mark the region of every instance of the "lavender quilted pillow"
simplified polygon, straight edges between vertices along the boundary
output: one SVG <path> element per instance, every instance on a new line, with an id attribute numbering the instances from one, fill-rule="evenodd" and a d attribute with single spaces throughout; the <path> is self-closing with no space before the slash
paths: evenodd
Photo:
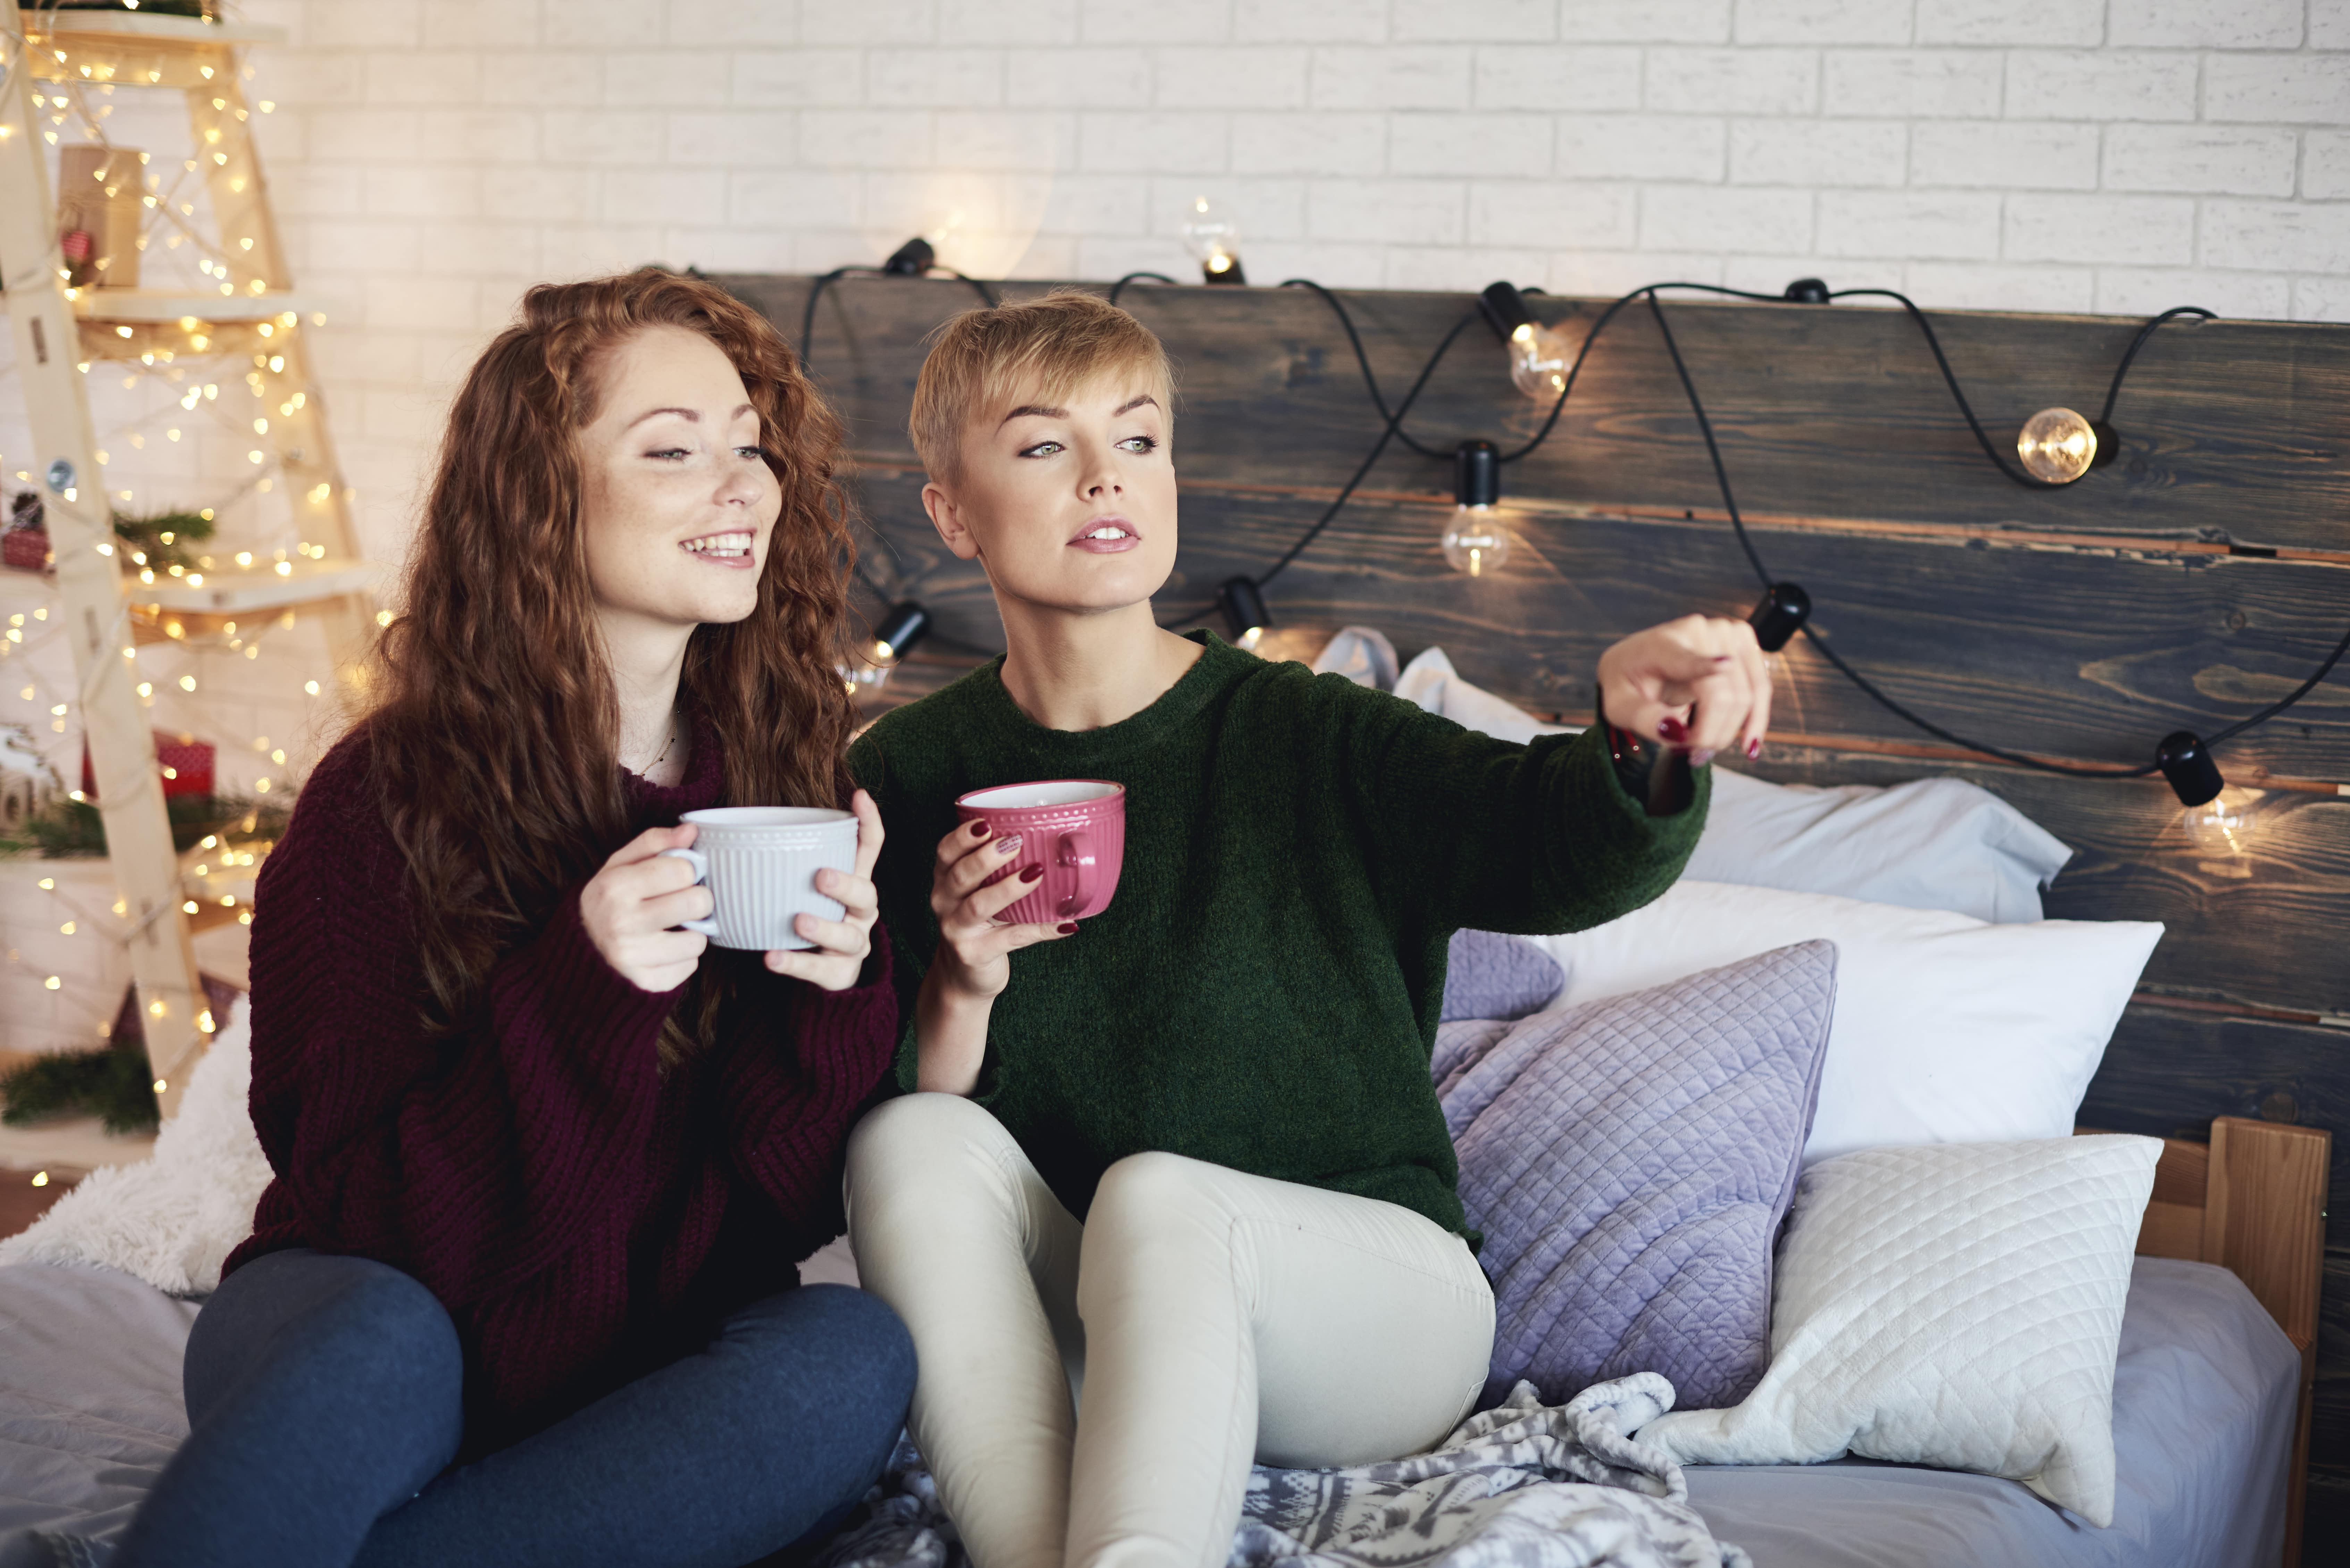
<path id="1" fill-rule="evenodd" d="M 1495 932 L 1464 929 L 1455 932 L 1450 941 L 1440 1020 L 1513 1020 L 1534 1012 L 1557 996 L 1566 981 L 1564 969 L 1549 952 L 1522 939 Z"/>
<path id="2" fill-rule="evenodd" d="M 1591 1384 L 1642 1370 L 1671 1380 L 1681 1410 L 1737 1405 L 1769 1366 L 1773 1245 L 1794 1191 L 1814 1103 L 1834 1004 L 1835 946 L 1815 940 L 1635 992 L 1506 1025 L 1462 1022 L 1441 1026 L 1436 1054 L 1440 1098 L 1461 1161 L 1460 1190 L 1471 1224 L 1485 1232 L 1481 1260 L 1495 1286 L 1498 1327 L 1485 1403 L 1496 1401 L 1521 1377 L 1533 1381 L 1547 1404 L 1562 1403 Z"/>

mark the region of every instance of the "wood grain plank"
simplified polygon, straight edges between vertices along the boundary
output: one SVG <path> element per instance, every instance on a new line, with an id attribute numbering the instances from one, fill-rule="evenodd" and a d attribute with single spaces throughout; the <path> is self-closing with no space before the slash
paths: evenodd
<path id="1" fill-rule="evenodd" d="M 2292 689 L 2338 636 L 2350 607 L 2350 569 L 2302 562 L 2144 556 L 2116 557 L 1782 535 L 1762 539 L 1774 574 L 1805 583 L 1822 635 L 1892 696 L 1950 728 L 2023 752 L 2134 766 L 2149 761 L 2155 741 L 2175 728 L 2210 732 Z M 1444 568 L 1437 545 L 1443 511 L 1372 503 L 1351 508 L 1265 593 L 1277 622 L 1333 628 L 1350 622 L 1379 626 L 1402 649 L 1440 644 L 1467 678 L 1533 709 L 1585 708 L 1598 653 L 1622 635 L 1690 610 L 1744 615 L 1759 588 L 1727 532 L 1694 523 L 1588 518 L 1567 526 L 1524 528 L 1504 574 L 1475 581 Z M 919 484 L 906 476 L 865 474 L 858 485 L 868 519 L 882 539 L 870 552 L 894 588 L 931 607 L 942 632 L 989 648 L 1000 635 L 983 575 L 946 553 L 918 508 Z M 1176 571 L 1157 600 L 1166 624 L 1209 616 L 1216 583 L 1263 567 L 1312 521 L 1308 507 L 1281 499 L 1187 495 Z M 2251 732 L 2222 752 L 2223 765 L 2303 777 L 2350 780 L 2350 681 L 2324 686 L 2283 722 Z M 1781 659 L 1784 719 L 1798 728 L 1892 739 L 1919 739 L 1919 732 L 1874 704 L 1799 641 Z"/>
<path id="2" fill-rule="evenodd" d="M 2087 1092 L 2077 1119 L 2082 1125 L 2168 1137 L 2205 1137 L 2214 1115 L 2282 1121 L 2310 1127 L 2336 1128 L 2350 1123 L 2350 1031 L 2179 1009 L 2142 999 L 2127 1007 Z M 2326 1244 L 2350 1257 L 2350 1140 L 2334 1140 L 2328 1164 Z M 2339 1346 L 2339 1371 L 2350 1376 L 2350 1337 Z M 2350 1327 L 2350 1293 L 2325 1312 L 2340 1312 Z M 2340 1284 L 2350 1293 L 2350 1274 Z"/>
<path id="3" fill-rule="evenodd" d="M 2045 895 L 2044 911 L 2052 919 L 2159 919 L 2168 929 L 2145 975 L 2144 985 L 2182 996 L 2324 1012 L 2350 1012 L 2350 964 L 2343 961 L 2345 906 L 2350 906 L 2350 799 L 2275 792 L 2264 798 L 2240 856 L 2190 841 L 2177 800 L 2157 782 L 2135 784 L 2067 779 L 1992 765 L 1958 765 L 1835 753 L 1775 749 L 1744 770 L 1784 784 L 1890 784 L 1930 776 L 1958 776 L 2000 794 L 2076 851 Z"/>
<path id="4" fill-rule="evenodd" d="M 2350 327 L 2252 321 L 2167 327 L 2141 355 L 2116 415 L 2122 456 L 2076 486 L 2027 491 L 1997 475 L 1973 443 L 1912 324 L 1896 312 L 1866 308 L 1670 303 L 1667 306 L 1746 507 L 1832 515 L 2230 539 L 2258 546 L 2342 547 L 2341 520 L 2350 509 L 2350 460 L 2338 411 L 2350 393 Z M 1302 291 L 1134 288 L 1123 301 L 1159 332 L 1180 367 L 1180 453 L 1208 452 L 1220 477 L 1336 483 L 1368 448 L 1378 429 L 1342 335 L 1325 305 Z M 1713 506 L 1717 498 L 1702 447 L 1651 318 L 1634 308 L 1607 329 L 1554 438 L 1504 481 L 1511 493 L 1592 504 Z M 1995 441 L 2010 446 L 2023 418 L 2054 403 L 2094 413 L 2137 319 L 1936 312 L 1944 344 Z M 906 455 L 902 415 L 929 330 L 972 302 L 961 284 L 892 279 L 835 286 L 820 306 L 815 366 L 863 450 Z M 1531 433 L 1546 412 L 1509 388 L 1501 349 L 1481 325 L 1470 328 L 1431 382 L 1411 428 L 1433 447 L 1477 436 L 1509 442 Z M 1384 384 L 1397 396 L 1471 299 L 1461 295 L 1344 290 Z M 732 274 L 716 281 L 774 316 L 796 341 L 806 280 Z M 1400 452 L 1374 471 L 1373 489 L 1429 490 L 1447 484 L 1441 463 Z M 1536 301 L 1538 313 L 1579 333 L 1605 302 L 1563 298 Z M 1043 292 L 1043 283 L 1005 286 L 1010 297 Z"/>
<path id="5" fill-rule="evenodd" d="M 2325 1130 L 2222 1116 L 2212 1122 L 2203 1257 L 2234 1271 L 2297 1343 L 2315 1337 L 2325 1182 L 2332 1138 Z"/>

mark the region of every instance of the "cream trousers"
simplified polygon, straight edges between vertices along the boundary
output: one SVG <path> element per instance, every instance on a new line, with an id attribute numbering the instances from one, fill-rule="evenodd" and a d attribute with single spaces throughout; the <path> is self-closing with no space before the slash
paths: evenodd
<path id="1" fill-rule="evenodd" d="M 850 1236 L 863 1285 L 894 1307 L 911 1331 L 920 1364 L 909 1425 L 977 1568 L 1219 1568 L 1226 1562 L 1252 1459 L 1291 1468 L 1333 1467 L 1394 1459 L 1433 1447 L 1470 1411 L 1486 1376 L 1495 1321 L 1492 1290 L 1463 1240 L 1398 1205 L 1262 1178 L 1168 1153 L 1139 1153 L 1107 1169 L 1082 1227 L 1056 1199 L 1012 1137 L 988 1112 L 958 1096 L 925 1093 L 888 1101 L 865 1118 L 849 1140 L 847 1179 Z"/>

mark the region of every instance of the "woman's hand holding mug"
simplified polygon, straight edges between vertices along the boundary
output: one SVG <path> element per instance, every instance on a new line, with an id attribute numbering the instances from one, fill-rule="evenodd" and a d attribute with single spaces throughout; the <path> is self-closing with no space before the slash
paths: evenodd
<path id="1" fill-rule="evenodd" d="M 871 947 L 871 931 L 878 919 L 879 893 L 872 876 L 885 836 L 879 808 L 866 790 L 856 790 L 851 804 L 858 823 L 855 869 L 847 874 L 828 867 L 816 872 L 815 890 L 844 906 L 844 918 L 835 921 L 804 911 L 794 917 L 793 932 L 816 945 L 808 950 L 775 950 L 765 953 L 764 963 L 774 972 L 806 981 L 826 991 L 837 992 L 856 986 Z"/>
<path id="2" fill-rule="evenodd" d="M 709 916 L 713 905 L 710 889 L 695 884 L 694 873 L 685 861 L 666 856 L 666 851 L 691 846 L 699 830 L 691 824 L 648 830 L 614 853 L 580 894 L 581 919 L 590 940 L 610 967 L 639 990 L 655 992 L 674 990 L 692 975 L 709 940 L 702 934 L 674 929 L 685 920 Z"/>
<path id="3" fill-rule="evenodd" d="M 1009 954 L 1022 948 L 1075 934 L 1076 922 L 1003 924 L 994 918 L 1031 892 L 1045 869 L 1039 865 L 985 887 L 986 878 L 1013 863 L 1021 846 L 1018 836 L 995 835 L 984 821 L 972 821 L 946 835 L 938 844 L 931 905 L 941 929 L 941 942 L 933 966 L 941 980 L 967 999 L 991 999 L 1003 992 L 1010 979 Z"/>
<path id="4" fill-rule="evenodd" d="M 703 932 L 677 929 L 688 920 L 704 920 L 714 912 L 714 896 L 691 862 L 671 853 L 692 846 L 701 830 L 691 821 L 673 827 L 650 829 L 616 852 L 581 893 L 581 919 L 596 949 L 618 973 L 643 991 L 665 992 L 691 978 L 711 940 Z M 791 929 L 812 948 L 769 950 L 764 957 L 768 970 L 835 992 L 855 986 L 869 952 L 879 898 L 871 876 L 885 836 L 878 809 L 867 793 L 859 789 L 853 799 L 858 832 L 853 871 L 826 867 L 815 872 L 814 888 L 844 908 L 840 920 L 802 911 L 793 918 Z"/>
<path id="5" fill-rule="evenodd" d="M 1742 620 L 1691 615 L 1638 632 L 1611 646 L 1598 660 L 1598 682 L 1607 722 L 1687 753 L 1693 765 L 1708 763 L 1719 751 L 1732 750 L 1750 759 L 1759 756 L 1768 727 L 1772 702 L 1771 670 L 1751 628 Z"/>

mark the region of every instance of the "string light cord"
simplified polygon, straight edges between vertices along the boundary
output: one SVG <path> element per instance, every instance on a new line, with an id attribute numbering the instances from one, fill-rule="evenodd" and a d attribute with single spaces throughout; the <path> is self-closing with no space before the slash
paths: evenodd
<path id="1" fill-rule="evenodd" d="M 1179 286 L 1177 279 L 1159 272 L 1146 270 L 1132 272 L 1123 275 L 1111 285 L 1107 296 L 1107 303 L 1117 305 L 1127 287 L 1131 284 L 1147 281 L 1170 286 Z"/>
<path id="2" fill-rule="evenodd" d="M 1859 691 L 1903 722 L 1945 742 L 2031 770 L 2075 777 L 2122 779 L 2148 777 L 2158 771 L 2158 763 L 2131 767 L 2083 765 L 2050 762 L 1966 737 L 1912 711 L 1876 685 L 1836 651 L 1807 621 L 1799 629 L 1809 644 Z M 1658 301 L 1648 301 L 1709 453 L 1725 508 L 1740 545 L 1765 588 L 1774 582 L 1745 528 L 1716 439 L 1691 376 Z M 2210 750 L 2282 713 L 2322 683 L 2350 650 L 2350 630 L 2346 633 L 2313 673 L 2286 697 L 2214 733 L 2204 744 Z M 2157 317 L 2142 329 L 2132 351 L 2162 322 L 2184 314 L 2210 315 L 2194 307 L 2182 307 Z"/>
<path id="3" fill-rule="evenodd" d="M 800 368 L 805 375 L 812 364 L 813 334 L 817 306 L 825 292 L 840 280 L 850 276 L 895 276 L 881 267 L 856 265 L 836 268 L 813 279 L 805 305 L 799 345 Z M 936 265 L 931 270 L 940 272 L 972 287 L 990 309 L 1002 303 L 990 284 L 952 268 Z"/>
<path id="4" fill-rule="evenodd" d="M 1400 433 L 1401 424 L 1451 348 L 1468 327 L 1481 319 L 1480 312 L 1472 309 L 1462 316 L 1435 348 L 1405 397 L 1385 421 L 1379 435 L 1367 454 L 1326 509 L 1274 565 L 1253 579 L 1260 590 L 1293 563 L 1319 535 L 1336 517 L 1383 453 L 1390 441 Z"/>
<path id="5" fill-rule="evenodd" d="M 1353 351 L 1371 402 L 1394 436 L 1413 452 L 1430 459 L 1450 460 L 1451 452 L 1423 443 L 1401 427 L 1399 416 L 1389 410 L 1367 358 L 1366 348 L 1345 304 L 1332 290 L 1312 279 L 1298 277 L 1285 280 L 1279 287 L 1307 289 L 1323 300 L 1336 317 Z"/>
<path id="6" fill-rule="evenodd" d="M 1829 299 L 1872 297 L 1889 299 L 1899 305 L 1920 331 L 1959 410 L 1988 459 L 2010 481 L 2029 490 L 2064 489 L 2064 482 L 2043 481 L 2012 465 L 1985 429 L 1967 398 L 1929 317 L 1914 301 L 1898 290 L 1866 287 L 1831 291 Z M 2190 316 L 2202 319 L 2216 319 L 2214 313 L 2199 307 L 2182 306 L 2165 311 L 2143 325 L 2116 368 L 2100 422 L 2108 420 L 2130 364 L 2152 333 L 2167 321 Z"/>
<path id="7" fill-rule="evenodd" d="M 2108 426 L 2127 371 L 2139 351 L 2160 327 L 2174 319 L 2191 317 L 2203 320 L 2216 319 L 2214 313 L 2198 306 L 2179 306 L 2166 310 L 2145 323 L 2136 335 L 2118 363 L 2097 423 Z"/>

